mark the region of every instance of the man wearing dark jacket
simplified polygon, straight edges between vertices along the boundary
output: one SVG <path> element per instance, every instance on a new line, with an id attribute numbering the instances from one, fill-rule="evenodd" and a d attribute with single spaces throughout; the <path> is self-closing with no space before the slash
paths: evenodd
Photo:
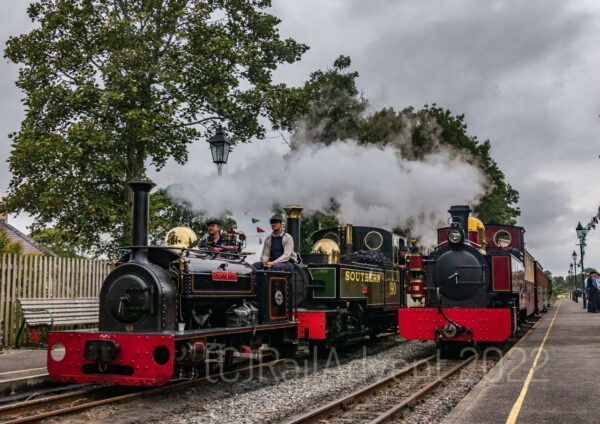
<path id="1" fill-rule="evenodd" d="M 297 256 L 294 250 L 294 241 L 291 235 L 284 232 L 282 227 L 283 223 L 282 217 L 278 215 L 274 215 L 270 220 L 270 222 L 273 233 L 266 238 L 261 256 L 261 261 L 254 264 L 255 269 L 270 269 L 276 271 L 281 271 L 292 272 L 294 268 L 294 264 L 297 260 Z"/>
<path id="2" fill-rule="evenodd" d="M 596 279 L 596 272 L 590 272 L 586 280 L 586 291 L 588 295 L 588 305 L 587 303 L 588 312 L 593 313 L 598 313 L 598 283 Z"/>

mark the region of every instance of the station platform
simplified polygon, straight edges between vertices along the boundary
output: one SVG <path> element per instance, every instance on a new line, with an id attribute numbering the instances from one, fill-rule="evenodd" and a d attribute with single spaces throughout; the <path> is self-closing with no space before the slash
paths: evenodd
<path id="1" fill-rule="evenodd" d="M 600 423 L 600 314 L 590 314 L 583 309 L 581 303 L 576 303 L 569 299 L 559 299 L 530 332 L 526 334 L 454 409 L 444 420 L 442 424 L 461 424 L 468 423 L 495 424 L 581 423 Z"/>
<path id="2" fill-rule="evenodd" d="M 39 387 L 49 384 L 50 380 L 47 373 L 46 366 L 46 361 L 47 353 L 45 349 L 9 349 L 3 351 L 0 355 L 0 397 L 9 395 L 18 391 L 29 388 Z"/>

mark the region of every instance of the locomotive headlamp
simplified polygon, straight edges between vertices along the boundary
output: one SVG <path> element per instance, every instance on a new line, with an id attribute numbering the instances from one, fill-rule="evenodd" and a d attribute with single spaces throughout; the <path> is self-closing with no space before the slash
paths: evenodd
<path id="1" fill-rule="evenodd" d="M 456 244 L 461 242 L 463 238 L 463 232 L 458 229 L 454 229 L 449 231 L 448 236 L 448 241 L 451 243 Z"/>

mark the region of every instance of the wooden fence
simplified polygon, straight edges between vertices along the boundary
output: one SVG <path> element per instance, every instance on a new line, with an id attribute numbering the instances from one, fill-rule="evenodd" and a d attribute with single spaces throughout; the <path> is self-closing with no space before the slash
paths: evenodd
<path id="1" fill-rule="evenodd" d="M 105 261 L 41 256 L 0 254 L 0 321 L 3 321 L 4 336 L 0 343 L 6 346 L 14 346 L 16 334 L 21 323 L 20 310 L 16 302 L 16 298 L 25 297 L 87 297 L 98 296 L 103 280 L 113 267 Z"/>

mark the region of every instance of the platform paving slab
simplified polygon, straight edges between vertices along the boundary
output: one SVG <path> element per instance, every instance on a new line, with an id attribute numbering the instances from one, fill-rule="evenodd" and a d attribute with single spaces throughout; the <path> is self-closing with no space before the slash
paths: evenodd
<path id="1" fill-rule="evenodd" d="M 45 349 L 4 349 L 0 355 L 0 398 L 27 391 L 43 387 L 49 386 L 54 384 L 47 375 L 46 362 L 46 356 L 47 354 Z"/>
<path id="2" fill-rule="evenodd" d="M 583 309 L 581 303 L 576 303 L 569 299 L 559 299 L 536 326 L 508 352 L 505 356 L 453 410 L 444 420 L 442 424 L 491 424 L 513 422 L 525 424 L 554 423 L 600 423 L 599 405 L 600 399 L 600 314 L 590 314 Z M 526 379 L 543 342 L 543 347 L 520 407 L 514 405 L 526 384 Z M 513 419 L 517 411 L 516 421 L 507 421 L 513 409 Z"/>

